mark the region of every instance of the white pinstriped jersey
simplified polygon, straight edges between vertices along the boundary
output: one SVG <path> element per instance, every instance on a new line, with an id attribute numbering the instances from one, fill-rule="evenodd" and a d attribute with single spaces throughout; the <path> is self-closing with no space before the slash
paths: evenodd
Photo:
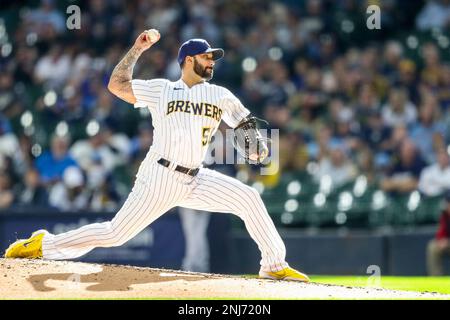
<path id="1" fill-rule="evenodd" d="M 236 127 L 238 123 L 250 113 L 234 95 L 226 88 L 205 82 L 197 84 L 189 88 L 182 79 L 172 82 L 166 79 L 141 80 L 135 79 L 132 83 L 132 90 L 137 101 L 134 108 L 147 107 L 151 112 L 154 129 L 152 150 L 168 160 L 189 168 L 199 167 L 203 161 L 207 151 L 209 141 L 218 128 L 222 119 L 232 128 Z"/>

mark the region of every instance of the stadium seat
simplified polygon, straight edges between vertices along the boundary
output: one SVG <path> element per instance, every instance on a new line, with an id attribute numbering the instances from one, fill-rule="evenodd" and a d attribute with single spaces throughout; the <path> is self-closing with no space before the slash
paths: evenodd
<path id="1" fill-rule="evenodd" d="M 416 213 L 415 218 L 416 224 L 427 224 L 436 223 L 439 219 L 443 204 L 443 200 L 441 196 L 426 196 L 422 195 L 421 203 Z"/>
<path id="2" fill-rule="evenodd" d="M 385 226 L 389 224 L 392 220 L 393 212 L 395 209 L 390 197 L 383 191 L 378 189 L 373 191 L 373 193 L 370 199 L 370 209 L 368 219 L 370 229 L 371 228 L 375 228 Z"/>
<path id="3" fill-rule="evenodd" d="M 335 227 L 335 217 L 337 210 L 337 202 L 332 199 L 328 199 L 325 195 L 321 193 L 314 194 L 314 196 L 312 201 L 308 203 L 307 207 L 307 211 L 304 217 L 305 222 L 308 227 L 322 227 L 320 228 Z"/>
<path id="4" fill-rule="evenodd" d="M 391 197 L 392 198 L 393 212 L 391 224 L 394 226 L 410 226 L 414 225 L 415 221 L 415 216 L 420 204 L 420 195 L 418 191 L 414 191 L 409 193 L 396 195 Z"/>

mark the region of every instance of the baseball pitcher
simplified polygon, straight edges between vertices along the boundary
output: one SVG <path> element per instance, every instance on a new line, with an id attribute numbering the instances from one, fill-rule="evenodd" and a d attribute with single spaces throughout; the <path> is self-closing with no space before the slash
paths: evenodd
<path id="1" fill-rule="evenodd" d="M 248 231 L 261 252 L 259 277 L 279 280 L 310 281 L 306 275 L 290 267 L 285 259 L 286 251 L 285 246 L 272 221 L 258 192 L 238 180 L 201 166 L 211 139 L 222 120 L 236 131 L 235 146 L 249 161 L 261 162 L 268 155 L 268 150 L 248 109 L 226 88 L 208 83 L 213 77 L 215 62 L 224 56 L 224 49 L 212 48 L 204 39 L 191 39 L 182 44 L 178 53 L 178 61 L 183 74 L 178 81 L 172 82 L 166 79 L 154 79 L 148 80 L 132 79 L 133 68 L 141 54 L 157 43 L 161 36 L 157 30 L 151 29 L 140 34 L 132 47 L 112 72 L 108 87 L 110 92 L 137 108 L 148 108 L 152 116 L 154 131 L 154 142 L 138 170 L 133 188 L 122 207 L 111 221 L 87 225 L 75 230 L 56 235 L 43 230 L 35 231 L 29 239 L 16 241 L 5 252 L 5 258 L 42 258 L 52 260 L 74 259 L 86 254 L 95 248 L 121 246 L 170 209 L 177 206 L 198 210 L 236 214 L 243 220 Z"/>

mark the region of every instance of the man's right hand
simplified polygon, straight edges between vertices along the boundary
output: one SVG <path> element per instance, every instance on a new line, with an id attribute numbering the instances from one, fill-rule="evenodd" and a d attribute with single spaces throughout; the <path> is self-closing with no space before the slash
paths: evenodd
<path id="1" fill-rule="evenodd" d="M 158 30 L 154 29 L 150 29 L 141 33 L 136 40 L 134 46 L 138 49 L 142 51 L 144 51 L 148 49 L 152 46 L 157 42 L 158 42 L 160 38 L 160 34 Z M 157 35 L 156 39 L 151 40 L 151 36 L 149 36 L 153 33 Z"/>
<path id="2" fill-rule="evenodd" d="M 137 100 L 133 92 L 131 83 L 132 77 L 133 69 L 139 57 L 144 51 L 148 49 L 160 39 L 160 33 L 155 29 L 151 29 L 145 31 L 138 36 L 133 47 L 129 50 L 125 56 L 114 69 L 112 73 L 108 84 L 108 88 L 111 93 L 123 100 L 131 104 L 135 104 Z M 155 37 L 151 37 L 152 33 Z"/>

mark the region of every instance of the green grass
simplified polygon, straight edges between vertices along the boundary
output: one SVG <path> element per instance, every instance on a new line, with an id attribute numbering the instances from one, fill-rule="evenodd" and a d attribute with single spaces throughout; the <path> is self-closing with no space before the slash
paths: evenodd
<path id="1" fill-rule="evenodd" d="M 377 283 L 372 278 L 360 276 L 310 276 L 312 282 L 336 285 L 363 287 L 375 287 L 379 284 L 379 287 L 386 289 L 422 292 L 435 292 L 447 294 L 450 294 L 450 277 L 408 277 L 386 276 L 381 276 L 379 283 Z"/>

